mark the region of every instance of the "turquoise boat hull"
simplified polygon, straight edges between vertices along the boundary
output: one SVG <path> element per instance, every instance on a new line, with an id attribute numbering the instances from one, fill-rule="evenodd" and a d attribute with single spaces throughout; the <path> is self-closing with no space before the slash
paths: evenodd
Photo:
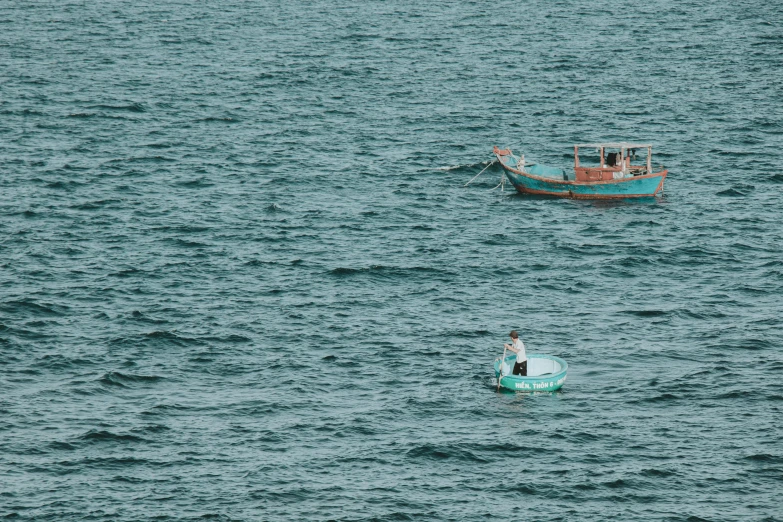
<path id="1" fill-rule="evenodd" d="M 506 375 L 501 376 L 501 359 L 497 359 L 494 364 L 495 376 L 500 379 L 500 386 L 506 389 L 514 391 L 555 391 L 561 388 L 566 381 L 568 365 L 563 359 L 554 356 L 538 354 L 529 354 L 528 359 L 528 376 Z M 513 367 L 517 355 L 513 354 L 504 359 L 509 368 Z"/>
<path id="2" fill-rule="evenodd" d="M 661 192 L 668 171 L 664 170 L 650 174 L 626 177 L 602 181 L 577 181 L 573 179 L 573 172 L 569 175 L 565 170 L 539 165 L 526 166 L 524 172 L 517 169 L 510 156 L 497 155 L 501 165 L 508 179 L 518 192 L 522 193 L 579 199 L 602 199 L 652 197 Z"/>

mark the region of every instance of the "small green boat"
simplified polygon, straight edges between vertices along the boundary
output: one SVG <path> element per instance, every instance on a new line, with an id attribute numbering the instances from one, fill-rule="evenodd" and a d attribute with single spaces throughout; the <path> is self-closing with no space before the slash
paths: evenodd
<path id="1" fill-rule="evenodd" d="M 509 390 L 518 391 L 554 391 L 560 389 L 565 382 L 568 366 L 565 360 L 558 357 L 548 355 L 536 354 L 528 354 L 527 376 L 512 375 L 511 372 L 517 355 L 513 354 L 506 357 L 501 367 L 501 358 L 495 359 L 494 366 L 496 378 L 500 378 L 500 386 Z M 501 369 L 503 374 L 501 378 Z"/>

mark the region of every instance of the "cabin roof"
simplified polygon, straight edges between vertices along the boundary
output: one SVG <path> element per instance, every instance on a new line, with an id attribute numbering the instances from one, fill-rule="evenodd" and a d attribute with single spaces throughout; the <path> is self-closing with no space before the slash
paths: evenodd
<path id="1" fill-rule="evenodd" d="M 627 149 L 632 148 L 647 148 L 653 146 L 650 144 L 645 144 L 622 142 L 617 142 L 613 143 L 602 143 L 580 144 L 576 144 L 575 147 L 584 148 L 623 148 Z"/>

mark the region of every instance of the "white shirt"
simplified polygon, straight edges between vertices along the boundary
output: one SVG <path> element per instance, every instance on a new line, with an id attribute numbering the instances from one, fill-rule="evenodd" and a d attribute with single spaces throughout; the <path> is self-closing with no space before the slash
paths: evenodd
<path id="1" fill-rule="evenodd" d="M 512 344 L 514 348 L 518 350 L 516 357 L 516 363 L 521 363 L 527 360 L 524 343 L 519 339 L 515 339 Z"/>

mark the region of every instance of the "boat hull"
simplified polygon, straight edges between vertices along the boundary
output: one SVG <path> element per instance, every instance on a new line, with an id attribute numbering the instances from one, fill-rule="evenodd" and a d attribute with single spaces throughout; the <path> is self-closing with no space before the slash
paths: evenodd
<path id="1" fill-rule="evenodd" d="M 650 174 L 605 181 L 571 181 L 561 180 L 525 173 L 509 167 L 501 160 L 500 162 L 508 179 L 518 192 L 526 194 L 531 194 L 580 199 L 615 199 L 649 197 L 653 197 L 662 191 L 665 179 L 668 171 L 663 171 Z"/>
<path id="2" fill-rule="evenodd" d="M 494 362 L 495 376 L 500 379 L 500 386 L 508 390 L 517 391 L 543 391 L 547 392 L 559 390 L 565 383 L 567 376 L 568 364 L 562 359 L 554 356 L 538 354 L 529 354 L 528 359 L 528 373 L 536 373 L 530 370 L 536 367 L 545 368 L 546 364 L 551 364 L 557 370 L 551 373 L 530 376 L 500 375 L 501 363 L 500 358 Z M 507 356 L 504 361 L 509 367 L 513 367 L 516 355 Z"/>

